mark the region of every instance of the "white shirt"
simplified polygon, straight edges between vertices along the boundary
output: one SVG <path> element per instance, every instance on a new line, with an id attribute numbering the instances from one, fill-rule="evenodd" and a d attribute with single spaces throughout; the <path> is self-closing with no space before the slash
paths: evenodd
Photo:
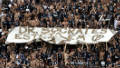
<path id="1" fill-rule="evenodd" d="M 114 28 L 116 29 L 118 25 L 118 21 L 116 20 L 114 20 Z"/>
<path id="2" fill-rule="evenodd" d="M 2 5 L 2 0 L 0 0 L 0 5 Z"/>
<path id="3" fill-rule="evenodd" d="M 0 15 L 0 17 L 4 16 L 5 14 L 2 12 Z"/>
<path id="4" fill-rule="evenodd" d="M 42 8 L 47 9 L 47 6 L 45 5 L 42 6 L 44 7 Z"/>
<path id="5" fill-rule="evenodd" d="M 17 53 L 16 58 L 17 60 L 19 56 L 19 55 Z"/>
<path id="6" fill-rule="evenodd" d="M 14 0 L 10 0 L 11 4 L 13 1 Z"/>
<path id="7" fill-rule="evenodd" d="M 104 66 L 105 66 L 105 62 L 103 61 L 101 61 L 101 65 Z"/>
<path id="8" fill-rule="evenodd" d="M 0 29 L 0 32 L 2 32 L 2 29 Z"/>

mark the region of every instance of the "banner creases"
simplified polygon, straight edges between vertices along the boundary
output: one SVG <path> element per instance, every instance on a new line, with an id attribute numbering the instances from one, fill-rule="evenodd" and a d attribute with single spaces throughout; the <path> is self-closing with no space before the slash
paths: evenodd
<path id="1" fill-rule="evenodd" d="M 118 32 L 113 30 L 107 29 L 80 29 L 64 28 L 58 28 L 60 27 L 54 28 L 48 28 L 40 27 L 42 28 L 38 27 L 15 27 L 8 35 L 6 42 L 6 44 L 13 43 L 26 43 L 32 41 L 36 39 L 38 42 L 41 39 L 42 40 L 49 43 L 54 44 L 87 44 L 85 43 L 89 44 L 93 44 L 103 42 L 107 42 Z"/>

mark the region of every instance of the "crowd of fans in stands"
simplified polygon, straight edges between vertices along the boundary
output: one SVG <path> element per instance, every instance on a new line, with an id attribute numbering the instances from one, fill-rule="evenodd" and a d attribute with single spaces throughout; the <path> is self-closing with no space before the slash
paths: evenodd
<path id="1" fill-rule="evenodd" d="M 112 67 L 119 68 L 120 64 L 120 36 L 119 32 L 112 38 L 110 42 L 106 43 L 101 43 L 87 46 L 83 44 L 72 46 L 66 46 L 66 50 L 64 49 L 64 45 L 59 46 L 43 42 L 33 42 L 29 44 L 10 44 L 6 45 L 5 42 L 7 36 L 11 29 L 18 26 L 42 27 L 62 27 L 67 28 L 65 27 L 76 28 L 95 28 L 93 29 L 107 28 L 114 29 L 118 31 L 120 30 L 120 0 L 2 0 L 2 5 L 0 9 L 0 22 L 1 20 L 0 27 L 0 68 L 93 68 L 106 67 L 110 68 Z M 65 55 L 67 59 L 65 62 Z"/>

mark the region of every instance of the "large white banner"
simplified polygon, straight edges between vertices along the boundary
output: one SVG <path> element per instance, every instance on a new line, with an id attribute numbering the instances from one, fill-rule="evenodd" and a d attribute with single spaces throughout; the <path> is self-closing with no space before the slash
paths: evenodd
<path id="1" fill-rule="evenodd" d="M 118 32 L 113 30 L 107 29 L 80 29 L 64 28 L 46 28 L 40 27 L 42 28 L 36 27 L 30 27 L 24 26 L 26 27 L 15 27 L 9 34 L 6 41 L 6 44 L 13 43 L 27 43 L 32 41 L 36 39 L 37 40 L 41 40 L 45 41 L 49 43 L 56 44 L 66 44 L 64 43 L 69 44 L 93 44 L 101 42 L 107 42 Z"/>

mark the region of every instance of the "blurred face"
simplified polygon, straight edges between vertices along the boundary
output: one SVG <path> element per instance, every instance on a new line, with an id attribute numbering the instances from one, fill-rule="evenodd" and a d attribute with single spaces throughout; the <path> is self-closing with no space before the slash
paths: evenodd
<path id="1" fill-rule="evenodd" d="M 17 21 L 20 19 L 17 17 L 14 18 L 16 22 Z"/>
<path id="2" fill-rule="evenodd" d="M 120 44 L 120 39 L 119 42 Z"/>
<path id="3" fill-rule="evenodd" d="M 66 53 L 68 54 L 69 52 L 67 49 Z"/>
<path id="4" fill-rule="evenodd" d="M 7 21 L 11 21 L 10 17 L 6 18 L 9 20 Z"/>
<path id="5" fill-rule="evenodd" d="M 59 49 L 58 52 L 61 52 L 61 49 Z"/>
<path id="6" fill-rule="evenodd" d="M 4 22 L 5 20 L 4 16 L 3 18 L 2 16 L 1 22 Z"/>
<path id="7" fill-rule="evenodd" d="M 49 20 L 52 21 L 52 17 L 49 17 Z"/>

